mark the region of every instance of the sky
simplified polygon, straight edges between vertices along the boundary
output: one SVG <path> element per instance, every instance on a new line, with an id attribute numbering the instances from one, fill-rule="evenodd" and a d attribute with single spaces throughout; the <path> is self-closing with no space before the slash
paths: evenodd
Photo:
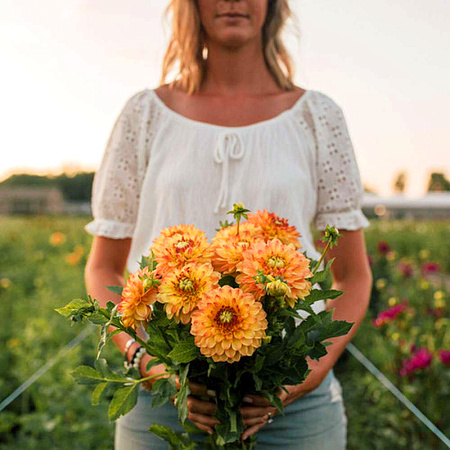
<path id="1" fill-rule="evenodd" d="M 3 68 L 0 72 L 0 120 L 2 124 L 0 136 L 0 180 L 14 172 L 58 173 L 63 170 L 95 170 L 98 166 L 112 126 L 126 100 L 141 89 L 158 87 L 162 60 L 169 37 L 169 27 L 163 23 L 163 12 L 168 0 L 1 0 L 0 5 L 0 56 Z M 450 130 L 448 109 L 450 104 L 450 2 L 446 0 L 379 0 L 375 2 L 367 0 L 290 0 L 290 4 L 299 21 L 301 33 L 300 41 L 286 33 L 286 40 L 296 65 L 296 84 L 307 89 L 319 90 L 334 99 L 343 109 L 354 146 L 363 184 L 383 195 L 391 195 L 393 182 L 399 171 L 407 173 L 406 195 L 412 196 L 424 195 L 430 171 L 444 172 L 450 178 Z"/>

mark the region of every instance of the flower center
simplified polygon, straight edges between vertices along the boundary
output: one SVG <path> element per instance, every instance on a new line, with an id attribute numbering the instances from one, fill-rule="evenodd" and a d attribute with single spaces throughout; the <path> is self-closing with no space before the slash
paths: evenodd
<path id="1" fill-rule="evenodd" d="M 239 240 L 238 245 L 241 247 L 245 248 L 249 246 L 249 242 L 247 241 L 240 241 Z"/>
<path id="2" fill-rule="evenodd" d="M 185 279 L 181 279 L 179 283 L 179 288 L 184 291 L 192 291 L 194 290 L 194 286 L 193 281 L 187 278 L 183 278 Z"/>
<path id="3" fill-rule="evenodd" d="M 185 241 L 179 241 L 175 246 L 176 248 L 181 250 L 187 247 L 188 245 L 189 247 L 189 242 Z"/>
<path id="4" fill-rule="evenodd" d="M 281 268 L 285 267 L 286 264 L 284 259 L 277 256 L 272 256 L 274 257 L 269 258 L 267 262 L 268 266 L 272 268 Z"/>
<path id="5" fill-rule="evenodd" d="M 215 320 L 222 330 L 224 332 L 232 331 L 238 320 L 237 315 L 233 308 L 227 307 L 222 307 L 216 315 Z"/>

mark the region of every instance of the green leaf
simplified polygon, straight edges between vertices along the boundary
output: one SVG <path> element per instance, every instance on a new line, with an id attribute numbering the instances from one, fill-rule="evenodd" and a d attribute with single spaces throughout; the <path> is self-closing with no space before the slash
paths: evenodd
<path id="1" fill-rule="evenodd" d="M 95 368 L 96 368 L 98 372 L 100 372 L 103 377 L 109 381 L 125 382 L 129 382 L 130 380 L 129 379 L 114 372 L 109 368 L 108 364 L 106 359 L 102 358 L 95 361 Z"/>
<path id="2" fill-rule="evenodd" d="M 108 290 L 109 290 L 114 293 L 121 296 L 122 295 L 123 287 L 124 286 L 106 286 Z"/>
<path id="3" fill-rule="evenodd" d="M 108 417 L 111 422 L 117 419 L 121 416 L 129 412 L 135 406 L 137 402 L 138 394 L 137 384 L 134 383 L 130 386 L 122 387 L 116 390 L 114 394 L 113 398 L 109 406 L 108 413 Z"/>
<path id="4" fill-rule="evenodd" d="M 172 448 L 178 448 L 182 445 L 180 438 L 177 433 L 173 431 L 170 427 L 157 424 L 152 424 L 148 430 L 153 433 L 160 438 L 166 441 L 170 444 Z"/>
<path id="5" fill-rule="evenodd" d="M 320 339 L 323 340 L 344 335 L 348 333 L 354 324 L 349 322 L 343 321 L 333 321 L 328 325 L 327 325 L 320 335 Z"/>
<path id="6" fill-rule="evenodd" d="M 265 398 L 269 400 L 272 405 L 277 408 L 278 411 L 282 414 L 284 414 L 284 406 L 281 400 L 277 395 L 270 392 L 265 391 L 262 393 Z"/>
<path id="7" fill-rule="evenodd" d="M 87 366 L 79 366 L 71 373 L 74 379 L 80 384 L 96 384 L 105 381 L 101 373 L 91 367 Z"/>
<path id="8" fill-rule="evenodd" d="M 312 277 L 308 279 L 311 283 L 312 286 L 317 283 L 319 283 L 325 281 L 330 271 L 331 266 L 335 259 L 336 258 L 331 258 L 326 264 L 324 270 L 316 272 L 313 277 Z M 317 265 L 318 261 L 314 261 L 315 265 Z M 309 269 L 314 270 L 314 266 Z"/>
<path id="9" fill-rule="evenodd" d="M 223 286 L 227 285 L 234 288 L 238 288 L 239 287 L 233 276 L 229 275 L 225 275 L 218 281 L 219 286 L 223 287 Z"/>
<path id="10" fill-rule="evenodd" d="M 161 406 L 168 402 L 177 392 L 177 388 L 175 382 L 172 378 L 160 378 L 154 382 L 151 392 L 153 396 L 153 399 L 151 405 L 152 408 L 156 408 Z"/>
<path id="11" fill-rule="evenodd" d="M 190 393 L 189 385 L 187 380 L 187 376 L 189 371 L 189 365 L 188 363 L 179 376 L 180 389 L 175 399 L 175 404 L 178 409 L 178 415 L 181 422 L 184 423 L 188 416 L 189 412 L 187 402 L 187 398 Z"/>
<path id="12" fill-rule="evenodd" d="M 94 311 L 89 317 L 88 320 L 92 323 L 96 325 L 103 325 L 107 323 L 108 322 L 108 318 L 98 311 Z"/>
<path id="13" fill-rule="evenodd" d="M 199 349 L 195 346 L 194 339 L 190 339 L 179 343 L 172 349 L 168 355 L 170 358 L 179 363 L 188 363 L 196 359 L 199 354 Z"/>
<path id="14" fill-rule="evenodd" d="M 92 405 L 98 405 L 100 400 L 100 398 L 101 396 L 108 384 L 108 382 L 101 382 L 103 383 L 99 383 L 95 388 L 92 394 Z"/>
<path id="15" fill-rule="evenodd" d="M 84 299 L 74 299 L 66 305 L 64 307 L 58 308 L 54 310 L 64 317 L 69 317 L 76 313 L 80 310 L 84 310 L 83 311 L 87 308 L 91 308 L 93 305 L 88 300 Z"/>
<path id="16" fill-rule="evenodd" d="M 329 290 L 313 289 L 314 290 L 311 290 L 309 295 L 306 297 L 304 301 L 308 303 L 310 305 L 316 302 L 317 301 L 327 299 L 333 299 L 341 295 L 344 292 L 340 291 L 331 289 Z M 302 301 L 298 301 L 297 305 L 302 303 Z"/>

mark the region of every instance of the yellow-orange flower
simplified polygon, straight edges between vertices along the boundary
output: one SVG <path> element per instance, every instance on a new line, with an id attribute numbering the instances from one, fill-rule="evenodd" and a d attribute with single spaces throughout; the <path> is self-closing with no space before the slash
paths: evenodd
<path id="1" fill-rule="evenodd" d="M 158 289 L 157 285 L 150 281 L 152 276 L 147 267 L 133 274 L 130 275 L 122 292 L 122 298 L 117 310 L 122 314 L 122 320 L 125 326 L 134 328 L 135 329 L 142 324 L 149 321 L 151 317 L 151 305 L 155 303 Z"/>
<path id="2" fill-rule="evenodd" d="M 50 245 L 56 247 L 66 242 L 67 239 L 65 234 L 64 234 L 60 232 L 55 232 L 50 235 L 49 240 Z"/>
<path id="3" fill-rule="evenodd" d="M 189 263 L 180 269 L 176 269 L 165 276 L 161 283 L 157 297 L 158 301 L 165 304 L 165 310 L 168 318 L 185 324 L 189 323 L 192 313 L 195 309 L 203 294 L 217 288 L 220 277 L 219 273 L 215 271 L 210 263 L 199 264 L 197 263 Z"/>
<path id="4" fill-rule="evenodd" d="M 179 226 L 171 227 L 163 230 L 160 237 L 156 238 L 151 249 L 154 253 L 158 265 L 156 271 L 163 276 L 177 268 L 181 268 L 186 264 L 192 262 L 202 263 L 209 262 L 212 255 L 212 251 L 206 237 L 205 233 L 191 225 L 181 225 Z"/>
<path id="5" fill-rule="evenodd" d="M 259 212 L 258 210 L 256 214 L 252 213 L 248 213 L 248 222 L 256 225 L 261 229 L 265 239 L 267 241 L 271 239 L 277 238 L 284 244 L 293 244 L 296 249 L 302 248 L 299 240 L 300 234 L 295 226 L 289 226 L 288 220 L 280 217 L 273 213 L 264 210 Z"/>
<path id="6" fill-rule="evenodd" d="M 245 293 L 240 289 L 223 286 L 205 294 L 198 304 L 198 308 L 192 315 L 191 334 L 195 335 L 195 343 L 203 355 L 210 357 L 216 362 L 238 362 L 242 356 L 251 356 L 261 345 L 267 326 L 266 314 L 260 302 L 256 301 L 252 295 Z"/>
<path id="7" fill-rule="evenodd" d="M 243 260 L 238 266 L 239 273 L 236 280 L 243 291 L 252 293 L 256 299 L 260 299 L 265 293 L 265 286 L 261 283 L 257 283 L 253 277 L 257 277 L 259 270 L 272 281 L 281 279 L 287 287 L 283 285 L 283 289 L 286 293 L 284 297 L 289 306 L 293 307 L 298 298 L 303 299 L 308 295 L 311 289 L 311 283 L 306 279 L 313 275 L 309 268 L 310 261 L 301 253 L 295 250 L 293 244 L 283 245 L 279 239 L 274 239 L 267 242 L 257 242 L 253 244 L 251 248 L 243 254 Z M 282 286 L 277 286 L 278 290 Z"/>
<path id="8" fill-rule="evenodd" d="M 236 234 L 236 224 L 220 230 L 213 239 L 211 246 L 214 253 L 212 258 L 212 262 L 216 270 L 224 274 L 235 274 L 237 265 L 243 258 L 243 252 L 249 248 L 253 242 L 263 239 L 261 230 L 255 225 L 246 222 L 240 225 L 239 235 Z"/>

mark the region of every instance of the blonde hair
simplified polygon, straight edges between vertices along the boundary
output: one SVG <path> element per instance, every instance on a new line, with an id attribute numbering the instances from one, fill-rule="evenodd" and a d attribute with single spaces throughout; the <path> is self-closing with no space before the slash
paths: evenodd
<path id="1" fill-rule="evenodd" d="M 177 80 L 182 89 L 190 94 L 198 91 L 206 70 L 206 61 L 204 55 L 204 49 L 206 48 L 205 37 L 196 0 L 171 0 L 165 11 L 166 17 L 172 15 L 172 35 L 163 62 L 161 84 L 165 84 L 169 74 L 173 69 L 178 72 L 173 81 L 169 83 L 171 88 Z M 266 64 L 270 72 L 279 86 L 287 91 L 295 88 L 292 80 L 294 73 L 292 60 L 281 39 L 281 34 L 288 18 L 295 19 L 288 4 L 288 0 L 269 0 L 267 14 L 263 29 L 263 53 Z M 297 24 L 294 20 L 294 29 L 298 32 Z"/>

